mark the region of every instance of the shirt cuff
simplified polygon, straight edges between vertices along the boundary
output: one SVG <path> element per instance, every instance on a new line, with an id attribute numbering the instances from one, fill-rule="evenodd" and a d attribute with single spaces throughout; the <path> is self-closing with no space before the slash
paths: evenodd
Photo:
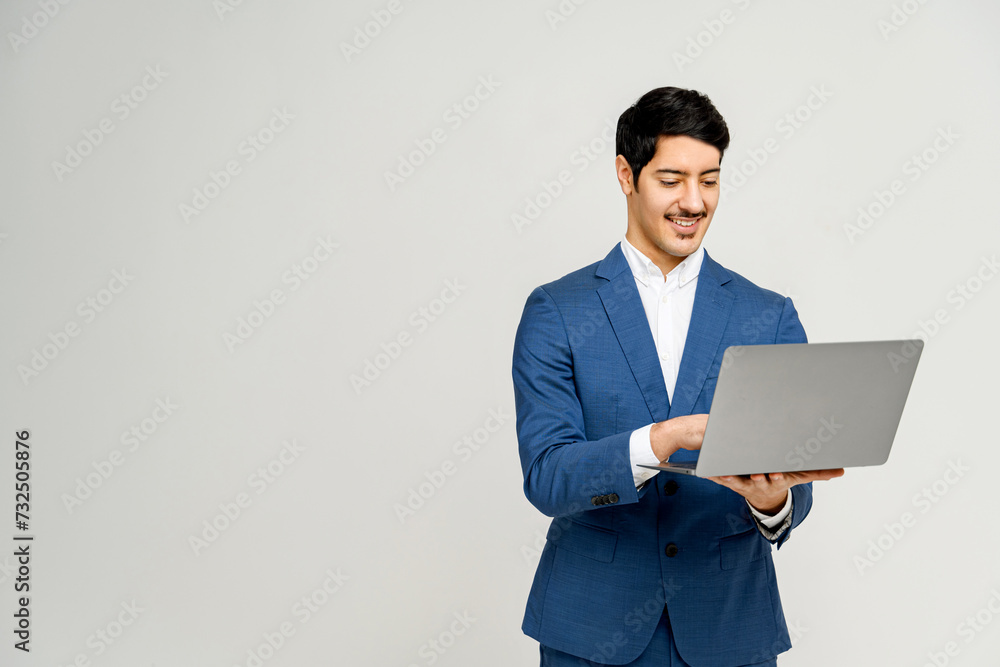
<path id="1" fill-rule="evenodd" d="M 650 434 L 653 423 L 632 432 L 629 439 L 630 461 L 632 468 L 634 483 L 637 488 L 641 486 L 659 472 L 656 470 L 639 467 L 639 464 L 650 465 L 656 465 L 660 463 L 653 452 L 650 438 Z"/>
<path id="2" fill-rule="evenodd" d="M 787 493 L 786 502 L 780 511 L 772 516 L 761 512 L 748 503 L 748 507 L 756 519 L 766 527 L 772 529 L 780 525 L 791 512 L 792 504 L 792 495 L 790 489 Z"/>
<path id="3" fill-rule="evenodd" d="M 760 533 L 767 539 L 772 542 L 776 541 L 791 526 L 792 498 L 792 494 L 789 488 L 785 505 L 778 513 L 773 516 L 769 516 L 758 511 L 747 502 L 748 507 L 751 512 Z"/>

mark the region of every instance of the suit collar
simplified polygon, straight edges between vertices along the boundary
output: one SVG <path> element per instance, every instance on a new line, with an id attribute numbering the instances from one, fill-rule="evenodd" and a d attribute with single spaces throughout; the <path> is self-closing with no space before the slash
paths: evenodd
<path id="1" fill-rule="evenodd" d="M 690 414 L 708 376 L 728 321 L 734 296 L 723 286 L 731 280 L 731 274 L 705 252 L 696 289 L 691 321 L 679 370 L 673 405 L 668 398 L 653 339 L 632 272 L 619 242 L 598 265 L 595 275 L 608 281 L 597 290 L 613 328 L 654 421 L 661 421 L 673 416 Z"/>
<path id="2" fill-rule="evenodd" d="M 670 406 L 650 327 L 635 283 L 635 279 L 623 254 L 619 243 L 599 265 L 596 275 L 607 280 L 597 291 L 628 364 L 644 398 L 653 421 L 664 421 L 669 414 Z"/>
<path id="3" fill-rule="evenodd" d="M 671 414 L 676 415 L 690 414 L 701 391 L 717 356 L 723 335 L 727 327 L 735 297 L 725 285 L 732 279 L 730 272 L 713 260 L 706 251 L 696 290 L 692 315 L 679 370 Z"/>
<path id="4" fill-rule="evenodd" d="M 619 241 L 599 264 L 596 273 L 597 277 L 612 280 L 622 272 L 630 269 L 621 248 L 621 244 Z"/>

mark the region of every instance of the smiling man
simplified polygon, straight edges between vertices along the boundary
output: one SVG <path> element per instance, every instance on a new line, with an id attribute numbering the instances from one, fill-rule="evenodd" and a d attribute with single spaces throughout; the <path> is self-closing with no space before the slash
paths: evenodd
<path id="1" fill-rule="evenodd" d="M 712 666 L 775 665 L 777 654 L 790 648 L 771 555 L 772 544 L 780 547 L 810 511 L 813 481 L 838 476 L 842 470 L 703 479 L 642 468 L 641 464 L 694 459 L 701 444 L 724 350 L 731 345 L 802 343 L 807 339 L 791 300 L 759 287 L 714 261 L 701 246 L 718 204 L 721 160 L 730 140 L 726 123 L 707 97 L 691 89 L 661 88 L 649 92 L 621 115 L 617 126 L 616 171 L 627 205 L 627 232 L 603 260 L 535 289 L 528 298 L 515 339 L 513 369 L 519 448 L 526 498 L 552 520 L 528 601 L 522 629 L 540 642 L 541 665 Z"/>

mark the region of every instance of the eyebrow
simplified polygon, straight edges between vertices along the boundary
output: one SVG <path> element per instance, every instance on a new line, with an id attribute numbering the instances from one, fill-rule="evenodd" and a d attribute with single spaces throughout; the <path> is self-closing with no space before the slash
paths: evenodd
<path id="1" fill-rule="evenodd" d="M 672 169 L 663 168 L 655 171 L 657 174 L 661 173 L 676 174 L 686 176 L 690 174 L 685 171 Z M 719 167 L 703 171 L 700 175 L 704 175 L 716 172 L 720 172 L 721 170 Z"/>

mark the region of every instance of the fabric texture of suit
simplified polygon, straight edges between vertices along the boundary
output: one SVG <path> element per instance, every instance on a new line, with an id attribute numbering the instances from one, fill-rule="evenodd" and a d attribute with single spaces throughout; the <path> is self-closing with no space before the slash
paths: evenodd
<path id="1" fill-rule="evenodd" d="M 733 491 L 700 477 L 661 473 L 636 490 L 629 458 L 629 438 L 634 429 L 672 417 L 709 412 L 725 349 L 732 345 L 804 343 L 807 339 L 791 300 L 759 287 L 705 255 L 697 283 L 693 311 L 672 402 L 668 398 L 651 331 L 632 274 L 619 244 L 601 261 L 535 289 L 528 298 L 515 338 L 513 365 L 517 432 L 526 498 L 543 513 L 553 518 L 530 592 L 522 630 L 546 646 L 611 665 L 632 662 L 648 644 L 666 605 L 679 654 L 694 667 L 751 664 L 769 659 L 791 646 L 780 602 L 770 544 L 758 530 L 744 499 Z M 811 509 L 812 484 L 793 486 L 792 526 L 776 541 L 779 547 Z M 680 450 L 671 461 L 694 460 L 698 453 Z"/>

